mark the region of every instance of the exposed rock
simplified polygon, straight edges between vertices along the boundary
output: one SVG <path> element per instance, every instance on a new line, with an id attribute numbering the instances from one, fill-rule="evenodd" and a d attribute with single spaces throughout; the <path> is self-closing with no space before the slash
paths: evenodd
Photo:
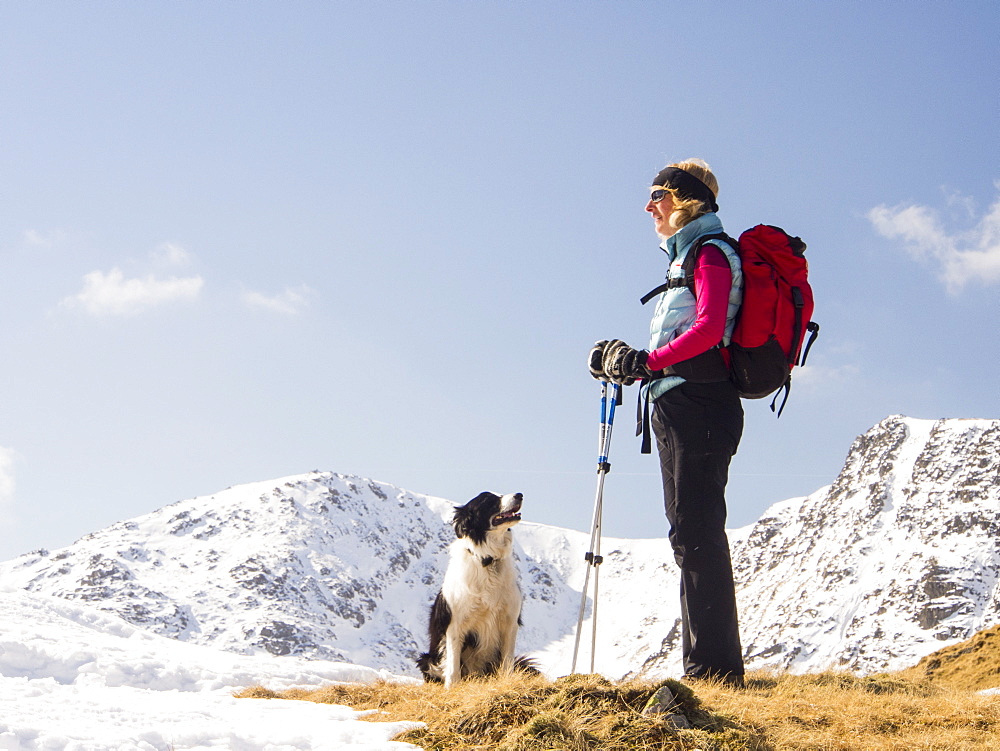
<path id="1" fill-rule="evenodd" d="M 232 488 L 209 497 L 193 498 L 91 534 L 61 551 L 39 550 L 0 565 L 0 585 L 94 604 L 138 626 L 168 636 L 231 650 L 341 660 L 413 674 L 413 659 L 425 648 L 427 610 L 440 585 L 453 532 L 449 523 L 454 504 L 362 478 L 319 472 Z M 1000 422 L 987 420 L 924 421 L 892 416 L 855 440 L 837 480 L 812 495 L 775 504 L 754 525 L 730 532 L 747 667 L 804 670 L 839 668 L 870 672 L 906 667 L 934 650 L 1000 622 Z M 601 583 L 597 670 L 611 676 L 674 677 L 680 673 L 678 579 L 666 539 L 606 541 Z M 546 672 L 560 676 L 570 669 L 589 535 L 525 522 L 515 528 L 515 554 L 525 600 L 519 651 L 532 654 Z M 591 602 L 587 601 L 583 661 L 589 662 Z M 524 517 L 530 520 L 532 499 L 527 498 Z"/>

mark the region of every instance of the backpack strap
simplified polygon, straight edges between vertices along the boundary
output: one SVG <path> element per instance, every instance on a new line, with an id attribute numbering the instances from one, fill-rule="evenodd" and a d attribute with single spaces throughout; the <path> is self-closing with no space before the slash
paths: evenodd
<path id="1" fill-rule="evenodd" d="M 692 286 L 693 284 L 693 271 L 696 261 L 697 253 L 706 242 L 711 241 L 722 241 L 729 245 L 734 252 L 739 256 L 739 246 L 738 241 L 726 233 L 715 233 L 702 236 L 696 243 L 694 250 L 695 252 L 695 257 L 690 263 Z M 687 265 L 687 257 L 684 264 Z"/>
<path id="2" fill-rule="evenodd" d="M 775 406 L 780 395 L 784 392 L 780 407 L 778 407 L 776 415 L 779 419 L 790 394 L 791 382 L 791 376 L 789 376 L 783 387 L 779 388 L 775 394 L 770 405 L 770 411 L 775 412 Z"/>
<path id="3" fill-rule="evenodd" d="M 663 283 L 650 291 L 640 298 L 641 305 L 644 305 L 654 298 L 671 289 L 678 287 L 689 287 L 693 293 L 694 280 L 693 279 L 693 273 L 689 274 L 685 268 L 685 277 L 669 278 Z"/>
<path id="4" fill-rule="evenodd" d="M 799 287 L 792 287 L 791 291 L 795 310 L 795 318 L 793 326 L 793 343 L 800 343 L 803 336 L 803 313 L 804 301 L 802 292 Z M 804 348 L 790 353 L 788 359 L 790 365 L 804 365 L 809 351 L 818 336 L 819 326 L 816 322 L 808 322 L 805 326 L 806 331 L 810 332 L 810 336 Z"/>
<path id="5" fill-rule="evenodd" d="M 802 353 L 801 357 L 800 366 L 805 365 L 806 360 L 808 353 L 817 337 L 820 329 L 819 324 L 812 322 L 808 322 L 806 329 L 810 332 L 810 336 Z"/>
<path id="6" fill-rule="evenodd" d="M 679 287 L 688 287 L 694 295 L 694 270 L 700 250 L 707 241 L 718 240 L 726 242 L 733 250 L 738 252 L 738 242 L 726 233 L 715 233 L 699 237 L 688 251 L 682 264 L 682 269 L 684 273 L 683 277 L 670 278 L 640 298 L 640 302 L 644 305 L 667 290 Z"/>
<path id="7" fill-rule="evenodd" d="M 810 336 L 802 352 L 800 360 L 794 364 L 804 365 L 809 351 L 814 342 L 818 336 L 820 325 L 814 322 L 809 322 L 806 326 L 806 330 L 810 332 Z M 771 411 L 775 413 L 778 397 L 783 390 L 784 394 L 780 405 L 777 409 L 777 417 L 780 417 L 790 393 L 791 383 L 791 376 L 790 374 L 783 387 L 776 392 L 770 406 Z M 796 320 L 796 326 L 800 328 L 801 322 Z M 801 310 L 797 310 L 797 316 L 801 316 Z M 794 288 L 793 292 L 798 292 L 798 288 Z"/>
<path id="8" fill-rule="evenodd" d="M 636 436 L 642 436 L 641 447 L 641 454 L 651 454 L 651 434 L 649 408 L 650 408 L 649 390 L 648 387 L 639 391 L 637 404 L 636 427 Z"/>
<path id="9" fill-rule="evenodd" d="M 651 290 L 643 296 L 640 299 L 641 304 L 644 305 L 654 298 L 672 288 L 685 285 L 684 280 L 680 279 L 670 279 L 664 283 Z"/>
<path id="10" fill-rule="evenodd" d="M 804 298 L 801 288 L 796 286 L 791 288 L 792 299 L 795 311 L 794 317 L 792 343 L 793 348 L 800 342 L 803 334 L 803 318 Z M 794 349 L 788 354 L 788 362 L 789 366 L 797 364 L 799 352 Z"/>

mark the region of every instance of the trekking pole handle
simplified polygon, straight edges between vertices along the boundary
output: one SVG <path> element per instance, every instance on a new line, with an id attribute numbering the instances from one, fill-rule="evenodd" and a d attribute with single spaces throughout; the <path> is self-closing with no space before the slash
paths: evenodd
<path id="1" fill-rule="evenodd" d="M 598 458 L 598 472 L 609 473 L 611 465 L 608 460 L 608 456 L 616 406 L 622 403 L 622 385 L 613 383 L 613 393 L 609 409 L 607 395 L 607 382 L 602 382 L 601 417 L 600 448 L 600 454 Z"/>

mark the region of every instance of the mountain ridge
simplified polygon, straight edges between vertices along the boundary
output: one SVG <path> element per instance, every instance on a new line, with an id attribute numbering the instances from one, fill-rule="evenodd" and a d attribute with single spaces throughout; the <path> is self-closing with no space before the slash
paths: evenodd
<path id="1" fill-rule="evenodd" d="M 243 485 L 174 504 L 95 532 L 56 552 L 37 551 L 0 564 L 0 584 L 91 603 L 162 635 L 242 653 L 262 652 L 350 662 L 414 676 L 413 660 L 425 647 L 426 612 L 443 576 L 453 503 L 356 476 L 315 472 Z M 774 503 L 756 523 L 730 532 L 747 667 L 801 671 L 837 667 L 868 673 L 911 665 L 923 656 L 1000 621 L 1000 420 L 919 420 L 892 415 L 856 439 L 835 482 L 806 497 Z M 679 672 L 678 579 L 666 539 L 627 540 L 604 537 L 597 670 L 609 676 L 670 676 Z M 518 649 L 532 654 L 550 675 L 569 672 L 589 534 L 525 521 L 515 529 L 515 553 L 526 602 Z"/>

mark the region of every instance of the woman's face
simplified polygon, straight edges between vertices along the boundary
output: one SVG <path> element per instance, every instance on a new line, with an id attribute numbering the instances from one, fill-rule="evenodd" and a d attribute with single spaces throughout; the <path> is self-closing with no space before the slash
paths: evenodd
<path id="1" fill-rule="evenodd" d="M 654 222 L 654 227 L 657 234 L 664 237 L 668 237 L 672 235 L 676 232 L 676 228 L 671 225 L 670 221 L 670 217 L 674 210 L 674 204 L 672 196 L 668 191 L 663 191 L 663 196 L 659 201 L 655 201 L 651 198 L 644 209 L 652 215 Z"/>

